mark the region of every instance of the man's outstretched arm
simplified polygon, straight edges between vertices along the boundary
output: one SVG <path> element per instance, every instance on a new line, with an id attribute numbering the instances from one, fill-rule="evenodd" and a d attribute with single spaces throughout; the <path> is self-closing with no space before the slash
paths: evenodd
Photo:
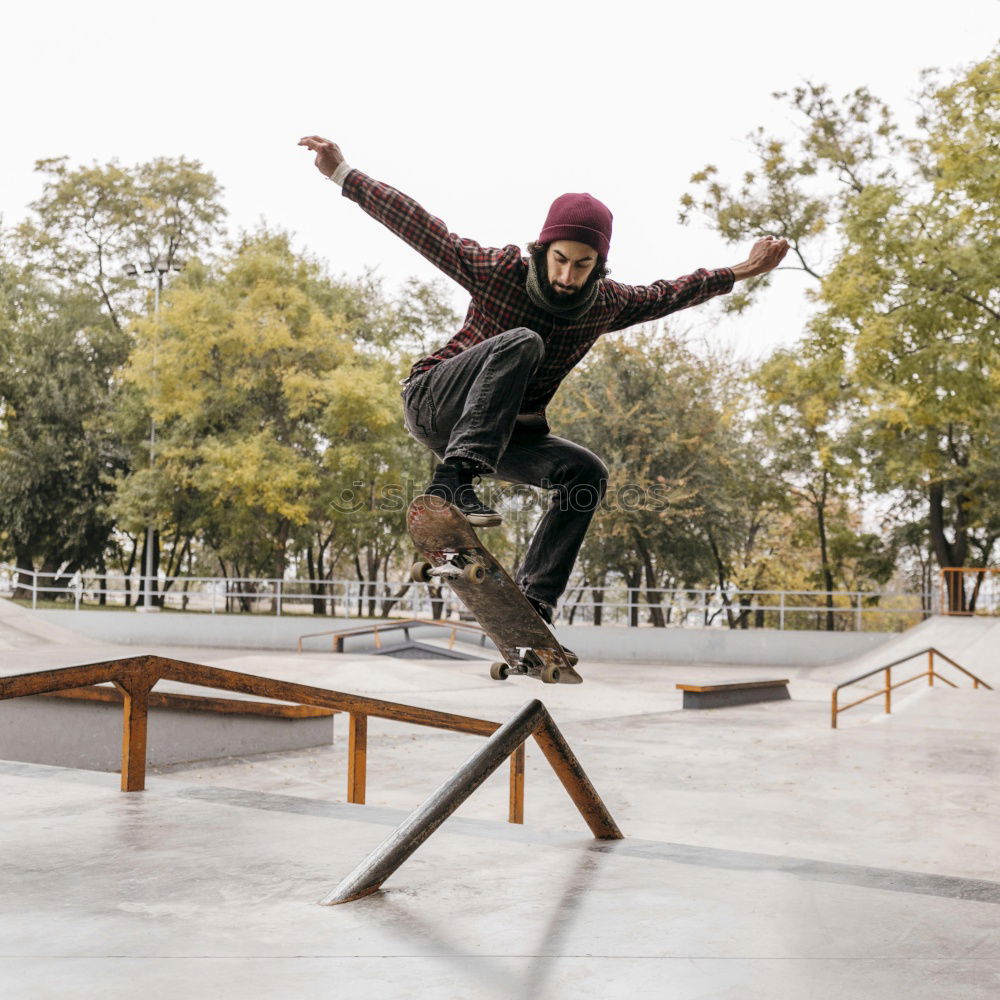
<path id="1" fill-rule="evenodd" d="M 414 200 L 388 185 L 374 180 L 357 169 L 350 169 L 338 144 L 316 135 L 301 138 L 299 144 L 316 153 L 315 166 L 324 176 L 343 185 L 343 193 L 471 293 L 492 274 L 505 255 L 503 250 L 482 247 L 476 242 L 450 233 L 445 223 L 428 212 Z"/>
<path id="2" fill-rule="evenodd" d="M 700 269 L 676 280 L 661 280 L 645 286 L 628 286 L 609 280 L 604 283 L 619 306 L 612 329 L 619 330 L 644 322 L 650 321 L 703 302 L 718 295 L 728 293 L 735 282 L 764 274 L 778 266 L 788 250 L 787 241 L 773 237 L 765 237 L 754 244 L 746 260 L 735 266 L 712 270 Z"/>

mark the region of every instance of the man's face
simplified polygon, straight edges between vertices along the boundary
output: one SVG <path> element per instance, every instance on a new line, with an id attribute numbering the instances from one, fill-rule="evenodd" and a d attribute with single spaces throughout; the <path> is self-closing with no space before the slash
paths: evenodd
<path id="1" fill-rule="evenodd" d="M 567 240 L 560 240 L 550 243 L 546 253 L 547 276 L 551 290 L 560 299 L 574 295 L 582 290 L 597 263 L 598 256 L 595 249 L 583 243 Z"/>

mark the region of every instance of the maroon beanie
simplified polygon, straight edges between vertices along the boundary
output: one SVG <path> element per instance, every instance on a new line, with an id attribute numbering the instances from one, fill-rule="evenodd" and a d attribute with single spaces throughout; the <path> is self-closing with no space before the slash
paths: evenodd
<path id="1" fill-rule="evenodd" d="M 560 196 L 552 203 L 543 228 L 538 238 L 540 244 L 562 239 L 580 242 L 592 247 L 604 258 L 608 257 L 612 227 L 612 213 L 603 203 L 587 193 L 568 193 Z"/>

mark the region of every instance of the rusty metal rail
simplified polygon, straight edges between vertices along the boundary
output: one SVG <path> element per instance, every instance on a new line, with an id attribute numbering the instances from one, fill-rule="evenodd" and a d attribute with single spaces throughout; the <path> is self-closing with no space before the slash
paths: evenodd
<path id="1" fill-rule="evenodd" d="M 622 834 L 543 704 L 536 699 L 525 706 L 496 732 L 443 784 L 409 816 L 321 902 L 328 906 L 354 901 L 374 893 L 511 754 L 522 752 L 527 739 L 533 736 L 596 838 L 605 840 L 622 839 Z"/>
<path id="2" fill-rule="evenodd" d="M 488 737 L 501 728 L 499 723 L 354 695 L 152 655 L 132 657 L 0 678 L 0 700 L 59 692 L 89 690 L 103 700 L 108 689 L 91 686 L 112 683 L 122 693 L 123 727 L 121 778 L 122 792 L 142 791 L 145 786 L 148 709 L 159 700 L 151 689 L 161 679 L 349 713 L 347 801 L 364 805 L 366 792 L 367 724 L 369 716 L 445 730 Z M 522 747 L 511 755 L 509 822 L 524 823 L 524 759 Z"/>
<path id="3" fill-rule="evenodd" d="M 622 839 L 622 834 L 543 704 L 535 699 L 504 724 L 420 708 L 151 655 L 146 655 L 0 678 L 0 700 L 84 689 L 104 701 L 106 689 L 92 686 L 111 682 L 122 694 L 123 712 L 122 791 L 141 791 L 145 785 L 147 726 L 152 687 L 162 679 L 350 713 L 348 776 L 348 801 L 364 804 L 367 749 L 367 720 L 369 716 L 489 737 L 478 751 L 339 885 L 323 902 L 330 904 L 347 902 L 373 893 L 508 757 L 511 763 L 509 822 L 523 823 L 525 742 L 532 735 L 597 839 Z"/>
<path id="4" fill-rule="evenodd" d="M 304 634 L 298 637 L 297 652 L 303 653 L 303 640 L 309 638 L 330 637 L 332 651 L 340 653 L 344 652 L 344 640 L 351 636 L 373 635 L 376 649 L 382 648 L 380 633 L 403 629 L 406 640 L 410 639 L 409 629 L 424 626 L 434 626 L 450 630 L 448 649 L 453 649 L 459 628 L 481 635 L 481 644 L 485 645 L 486 635 L 481 626 L 436 619 L 411 618 L 355 627 L 350 629 L 324 631 Z"/>
<path id="5" fill-rule="evenodd" d="M 891 714 L 892 691 L 927 676 L 929 686 L 933 686 L 936 677 L 953 688 L 958 688 L 956 684 L 936 671 L 934 667 L 934 657 L 937 656 L 970 678 L 976 690 L 981 686 L 993 691 L 989 684 L 966 669 L 945 654 L 933 647 L 929 647 L 901 658 L 885 666 L 874 669 L 836 686 L 832 693 L 831 720 L 832 728 L 837 728 L 838 715 L 846 710 L 883 695 L 885 699 L 885 714 Z M 840 690 L 866 678 L 885 672 L 885 686 L 863 698 L 842 706 L 837 705 Z M 924 655 L 928 656 L 928 669 L 905 680 L 892 683 L 892 669 L 911 660 Z"/>
<path id="6" fill-rule="evenodd" d="M 999 567 L 944 567 L 939 570 L 940 580 L 940 604 L 942 615 L 970 617 L 982 612 L 979 604 L 982 587 L 987 580 L 993 584 L 992 588 L 988 585 L 987 590 L 994 592 L 987 594 L 990 606 L 985 613 L 995 615 L 997 611 L 996 603 L 995 580 L 1000 571 Z M 966 593 L 966 579 L 970 574 L 973 579 L 971 595 Z"/>

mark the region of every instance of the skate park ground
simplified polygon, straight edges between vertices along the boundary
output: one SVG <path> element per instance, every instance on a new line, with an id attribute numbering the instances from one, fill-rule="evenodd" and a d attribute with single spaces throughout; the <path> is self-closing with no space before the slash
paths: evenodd
<path id="1" fill-rule="evenodd" d="M 537 747 L 527 745 L 525 824 L 507 824 L 507 769 L 498 770 L 373 896 L 337 907 L 317 903 L 480 745 L 482 738 L 370 719 L 366 806 L 345 803 L 346 716 L 336 716 L 332 746 L 174 765 L 150 771 L 145 792 L 122 794 L 115 774 L 0 760 L 3 817 L 0 830 L 0 995 L 7 997 L 245 997 L 721 998 L 982 998 L 1000 996 L 1000 807 L 996 797 L 1000 692 L 917 683 L 898 691 L 891 716 L 881 714 L 881 698 L 842 715 L 839 730 L 830 729 L 830 689 L 841 681 L 932 644 L 1000 689 L 993 621 L 934 619 L 843 664 L 805 666 L 678 664 L 582 660 L 583 686 L 543 686 L 531 680 L 489 681 L 486 660 L 414 660 L 362 654 L 108 644 L 24 615 L 0 632 L 0 673 L 8 675 L 146 652 L 503 722 L 533 697 L 544 701 L 626 838 L 596 842 Z M 748 677 L 789 677 L 791 700 L 702 711 L 684 711 L 675 683 L 724 682 Z"/>

